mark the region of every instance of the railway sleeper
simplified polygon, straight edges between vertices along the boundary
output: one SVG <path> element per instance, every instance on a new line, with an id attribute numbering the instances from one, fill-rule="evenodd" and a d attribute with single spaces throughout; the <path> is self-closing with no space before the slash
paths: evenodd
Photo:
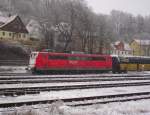
<path id="1" fill-rule="evenodd" d="M 0 92 L 0 95 L 9 96 L 17 96 L 29 94 L 39 94 L 41 92 L 39 91 L 32 90 L 30 91 L 6 91 Z"/>
<path id="2" fill-rule="evenodd" d="M 2 95 L 9 96 L 14 96 L 25 95 L 25 92 L 4 92 L 4 94 Z"/>

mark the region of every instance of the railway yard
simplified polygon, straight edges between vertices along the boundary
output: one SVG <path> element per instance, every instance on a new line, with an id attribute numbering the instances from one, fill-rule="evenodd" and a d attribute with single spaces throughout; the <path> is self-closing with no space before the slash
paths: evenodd
<path id="1" fill-rule="evenodd" d="M 9 114 L 21 111 L 24 107 L 25 111 L 30 110 L 30 112 L 34 110 L 38 110 L 42 108 L 46 110 L 51 106 L 49 105 L 54 105 L 57 110 L 56 104 L 58 104 L 57 106 L 64 105 L 68 107 L 79 109 L 80 108 L 84 109 L 89 106 L 99 105 L 103 106 L 116 103 L 126 103 L 137 102 L 137 103 L 150 101 L 150 72 L 133 72 L 126 74 L 110 74 L 112 73 L 104 74 L 92 74 L 62 75 L 32 75 L 28 73 L 22 72 L 0 72 L 0 114 Z M 150 111 L 144 111 L 150 113 Z"/>

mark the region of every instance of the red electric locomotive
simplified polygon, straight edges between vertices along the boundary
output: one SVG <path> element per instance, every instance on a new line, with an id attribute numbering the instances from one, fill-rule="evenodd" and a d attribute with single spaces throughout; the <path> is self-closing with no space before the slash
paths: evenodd
<path id="1" fill-rule="evenodd" d="M 44 51 L 40 52 L 35 52 L 31 53 L 30 57 L 29 68 L 33 73 L 38 72 L 43 72 L 47 71 L 54 72 L 61 72 L 68 71 L 66 72 L 73 71 L 89 71 L 87 72 L 94 71 L 100 71 L 98 72 L 111 71 L 112 69 L 112 57 L 109 55 L 105 55 L 87 54 L 77 54 L 61 53 L 47 52 Z"/>

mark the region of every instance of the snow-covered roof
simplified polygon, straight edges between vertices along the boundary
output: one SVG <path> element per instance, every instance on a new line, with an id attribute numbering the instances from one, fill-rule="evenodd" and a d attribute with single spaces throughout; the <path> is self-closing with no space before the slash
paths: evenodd
<path id="1" fill-rule="evenodd" d="M 117 44 L 121 43 L 121 41 L 117 41 L 116 40 L 115 45 L 119 45 Z"/>
<path id="2" fill-rule="evenodd" d="M 124 46 L 124 50 L 127 51 L 131 51 L 132 50 L 129 44 L 124 42 L 123 41 Z M 111 46 L 114 50 L 118 49 L 114 46 L 117 46 L 120 42 L 121 44 L 121 41 L 117 41 L 113 44 L 111 44 Z"/>
<path id="3" fill-rule="evenodd" d="M 129 44 L 128 43 L 124 43 L 124 50 L 131 51 L 132 50 Z"/>
<path id="4" fill-rule="evenodd" d="M 8 19 L 8 17 L 4 17 L 0 16 L 0 22 L 1 22 L 5 23 Z"/>
<path id="5" fill-rule="evenodd" d="M 136 42 L 142 45 L 150 45 L 150 40 L 146 40 L 134 39 Z"/>
<path id="6" fill-rule="evenodd" d="M 27 26 L 31 26 L 34 25 L 39 26 L 39 25 L 38 21 L 31 19 L 27 25 Z"/>
<path id="7" fill-rule="evenodd" d="M 0 28 L 8 24 L 14 20 L 17 16 L 18 15 L 13 15 L 15 16 L 6 17 L 0 16 L 0 24 L 1 22 Z"/>
<path id="8" fill-rule="evenodd" d="M 8 19 L 9 18 L 0 16 L 0 26 L 5 23 Z"/>
<path id="9" fill-rule="evenodd" d="M 130 58 L 128 57 L 133 58 L 146 58 L 150 59 L 150 57 L 148 56 L 139 56 L 129 55 L 125 55 L 124 56 L 120 56 L 120 57 L 124 57 L 128 58 L 126 57 Z"/>
<path id="10" fill-rule="evenodd" d="M 41 28 L 40 24 L 35 20 L 31 19 L 27 25 L 26 27 L 28 31 L 30 36 L 34 38 L 42 38 L 42 36 L 40 32 L 40 28 Z"/>
<path id="11" fill-rule="evenodd" d="M 29 32 L 32 31 L 36 29 L 36 30 L 40 28 L 40 27 L 39 23 L 35 20 L 30 20 L 26 27 Z"/>
<path id="12" fill-rule="evenodd" d="M 110 45 L 112 49 L 116 49 L 116 48 L 112 42 Z"/>

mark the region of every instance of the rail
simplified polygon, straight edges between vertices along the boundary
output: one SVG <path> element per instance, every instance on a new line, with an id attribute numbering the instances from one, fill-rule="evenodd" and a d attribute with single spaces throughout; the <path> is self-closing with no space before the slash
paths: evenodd
<path id="1" fill-rule="evenodd" d="M 64 78 L 56 78 L 42 77 L 44 78 L 38 77 L 25 77 L 27 78 L 23 77 L 25 78 L 18 77 L 14 78 L 12 77 L 8 78 L 7 76 L 4 78 L 5 77 L 1 78 L 0 76 L 0 84 L 17 84 L 24 83 L 29 84 L 33 83 L 31 84 L 42 83 L 63 83 L 67 82 L 69 83 L 74 82 L 72 83 L 79 82 L 95 82 L 100 81 L 100 82 L 104 81 L 102 82 L 107 81 L 124 81 L 139 80 L 137 81 L 144 80 L 150 80 L 150 77 L 136 78 L 128 78 L 130 77 L 124 78 L 111 78 L 113 79 L 109 78 L 96 78 L 94 79 L 90 78 L 88 79 L 84 78 L 78 79 L 80 78 L 68 78 L 70 79 Z"/>

